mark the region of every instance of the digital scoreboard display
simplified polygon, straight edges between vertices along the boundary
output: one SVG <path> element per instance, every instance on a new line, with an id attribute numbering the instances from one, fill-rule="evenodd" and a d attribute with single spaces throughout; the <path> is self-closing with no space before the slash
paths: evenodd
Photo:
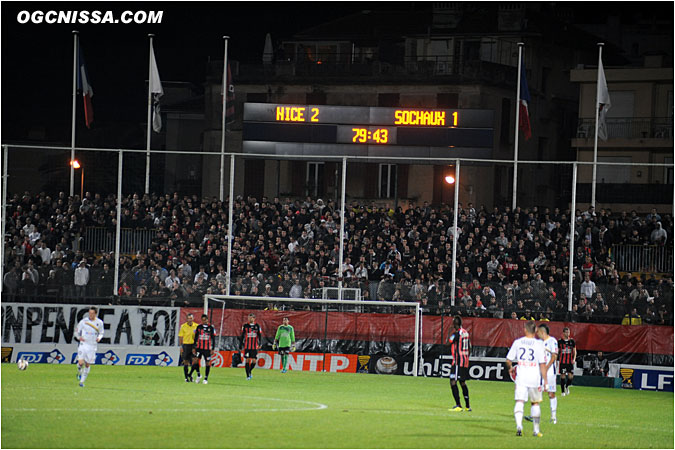
<path id="1" fill-rule="evenodd" d="M 456 151 L 451 155 L 447 149 L 483 149 L 472 154 L 477 157 L 489 157 L 493 144 L 493 132 L 494 112 L 490 110 L 464 109 L 439 109 L 302 105 L 257 103 L 245 103 L 244 108 L 242 137 L 245 153 L 321 154 L 374 155 L 377 147 L 382 147 L 377 156 L 414 156 L 416 148 L 421 149 L 417 156 L 442 155 L 445 148 L 446 157 L 467 155 L 467 151 Z M 282 145 L 285 143 L 301 144 L 296 146 Z"/>

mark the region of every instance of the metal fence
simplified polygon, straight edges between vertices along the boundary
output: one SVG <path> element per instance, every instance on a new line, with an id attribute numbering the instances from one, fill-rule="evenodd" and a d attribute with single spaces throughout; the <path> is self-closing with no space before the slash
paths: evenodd
<path id="1" fill-rule="evenodd" d="M 86 227 L 83 237 L 83 251 L 97 254 L 114 252 L 115 248 L 115 230 L 111 228 L 101 227 Z M 152 241 L 158 230 L 150 229 L 140 229 L 122 228 L 120 239 L 120 253 L 128 255 L 135 254 L 139 251 L 144 251 L 150 248 Z"/>
<path id="2" fill-rule="evenodd" d="M 671 247 L 652 245 L 613 245 L 611 253 L 612 259 L 616 264 L 617 270 L 624 272 L 673 273 L 673 248 Z"/>
<path id="3" fill-rule="evenodd" d="M 157 186 L 148 194 L 139 194 L 133 184 L 139 175 L 133 159 L 122 165 L 122 159 L 137 152 L 119 149 L 117 185 L 112 175 L 84 191 L 94 207 L 82 208 L 80 197 L 62 194 L 58 185 L 49 185 L 44 193 L 24 184 L 27 177 L 10 177 L 10 197 L 5 199 L 6 221 L 3 301 L 11 298 L 32 299 L 127 301 L 143 303 L 166 300 L 183 305 L 200 304 L 204 294 L 286 298 L 300 289 L 302 298 L 321 298 L 325 288 L 358 289 L 364 300 L 418 301 L 426 314 L 456 314 L 486 317 L 528 317 L 586 321 L 609 320 L 618 324 L 635 304 L 639 314 L 646 313 L 647 297 L 655 297 L 653 286 L 644 297 L 619 275 L 620 294 L 608 282 L 623 266 L 607 242 L 617 243 L 637 229 L 641 243 L 652 244 L 651 231 L 660 220 L 667 235 L 665 260 L 672 257 L 672 204 L 659 203 L 653 196 L 633 200 L 632 191 L 640 180 L 665 191 L 673 187 L 663 178 L 673 163 L 598 162 L 613 181 L 615 172 L 627 171 L 623 189 L 615 189 L 618 202 L 606 202 L 601 195 L 595 211 L 584 201 L 578 188 L 591 180 L 591 161 L 518 161 L 517 210 L 511 210 L 512 161 L 462 158 L 417 158 L 342 156 L 294 156 L 227 153 L 230 169 L 226 174 L 213 169 L 221 155 L 209 153 L 188 156 L 204 158 L 202 194 L 171 187 L 181 162 L 158 169 Z M 64 149 L 8 147 L 11 153 L 8 175 L 32 168 L 25 154 L 68 154 Z M 31 238 L 30 210 L 34 205 L 42 223 L 36 224 L 49 248 L 44 250 L 26 244 Z M 580 297 L 587 268 L 597 284 L 590 315 Z M 152 229 L 119 229 L 119 259 L 110 254 L 115 244 L 110 224 L 141 223 Z M 87 285 L 76 284 L 76 271 L 84 259 L 89 271 Z M 221 199 L 212 196 L 221 180 L 230 182 L 230 193 Z M 672 281 L 658 286 L 659 298 L 672 298 Z M 613 298 L 607 314 L 595 315 L 604 305 L 597 296 Z M 672 323 L 672 301 L 656 303 L 666 306 L 664 322 Z M 108 154 L 110 149 L 78 149 L 78 154 Z M 643 271 L 662 270 L 672 278 L 672 264 Z M 109 228 L 83 226 L 105 222 Z M 50 258 L 49 249 L 61 256 Z M 570 252 L 570 236 L 575 238 Z M 104 262 L 114 274 L 104 270 Z"/>

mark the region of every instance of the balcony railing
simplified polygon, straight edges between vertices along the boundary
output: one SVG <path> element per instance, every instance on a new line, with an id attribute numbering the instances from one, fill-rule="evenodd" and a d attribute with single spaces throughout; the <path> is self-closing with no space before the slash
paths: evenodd
<path id="1" fill-rule="evenodd" d="M 377 60 L 352 61 L 279 61 L 268 65 L 257 63 L 246 63 L 242 62 L 232 65 L 234 81 L 259 82 L 272 79 L 329 77 L 334 78 L 386 79 L 399 80 L 419 79 L 424 80 L 430 77 L 440 77 L 449 82 L 482 82 L 494 85 L 515 85 L 517 78 L 516 67 L 478 59 L 462 59 L 445 56 L 427 56 L 423 58 L 402 58 L 397 63 Z M 208 70 L 210 78 L 217 80 L 222 77 L 222 61 L 211 61 Z"/>
<path id="2" fill-rule="evenodd" d="M 632 139 L 640 139 L 651 138 L 668 140 L 673 138 L 673 117 L 668 118 L 610 118 L 606 119 L 608 134 L 609 139 L 625 138 Z M 594 138 L 595 130 L 595 118 L 581 118 L 578 123 L 576 137 L 590 139 Z"/>

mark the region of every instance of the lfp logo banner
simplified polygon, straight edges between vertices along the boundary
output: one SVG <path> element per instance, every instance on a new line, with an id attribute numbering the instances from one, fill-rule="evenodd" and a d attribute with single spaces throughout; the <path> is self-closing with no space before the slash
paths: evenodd
<path id="1" fill-rule="evenodd" d="M 635 369 L 632 377 L 634 389 L 664 391 L 673 392 L 673 382 L 674 378 L 673 369 L 667 370 L 660 370 L 657 366 L 652 369 Z"/>

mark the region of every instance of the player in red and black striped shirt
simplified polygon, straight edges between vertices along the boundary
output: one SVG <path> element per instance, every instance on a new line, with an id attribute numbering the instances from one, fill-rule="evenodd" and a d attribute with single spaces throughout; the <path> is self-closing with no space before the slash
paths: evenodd
<path id="1" fill-rule="evenodd" d="M 471 411 L 469 397 L 469 391 L 465 381 L 469 378 L 469 358 L 471 349 L 471 345 L 468 331 L 462 328 L 462 320 L 460 316 L 455 316 L 453 320 L 453 332 L 449 338 L 453 362 L 451 367 L 450 380 L 452 393 L 457 405 L 450 409 L 452 411 L 462 411 L 457 382 L 459 380 L 466 406 L 465 411 Z"/>
<path id="2" fill-rule="evenodd" d="M 208 315 L 204 314 L 201 317 L 202 323 L 195 330 L 194 347 L 196 351 L 197 359 L 197 377 L 195 382 L 199 383 L 201 376 L 199 372 L 199 363 L 203 355 L 205 361 L 205 376 L 202 384 L 208 384 L 208 380 L 211 364 L 211 353 L 215 348 L 215 328 L 209 324 Z"/>
<path id="3" fill-rule="evenodd" d="M 244 353 L 247 380 L 252 379 L 252 371 L 256 364 L 257 358 L 257 351 L 260 350 L 262 341 L 262 331 L 260 325 L 255 323 L 256 318 L 255 314 L 251 313 L 248 316 L 248 323 L 244 324 L 242 328 L 241 340 L 242 340 L 241 348 Z"/>
<path id="4" fill-rule="evenodd" d="M 558 340 L 559 354 L 559 364 L 562 396 L 569 395 L 569 387 L 572 383 L 573 377 L 574 364 L 577 356 L 577 351 L 574 339 L 570 338 L 570 331 L 568 327 L 563 328 L 562 338 Z"/>

